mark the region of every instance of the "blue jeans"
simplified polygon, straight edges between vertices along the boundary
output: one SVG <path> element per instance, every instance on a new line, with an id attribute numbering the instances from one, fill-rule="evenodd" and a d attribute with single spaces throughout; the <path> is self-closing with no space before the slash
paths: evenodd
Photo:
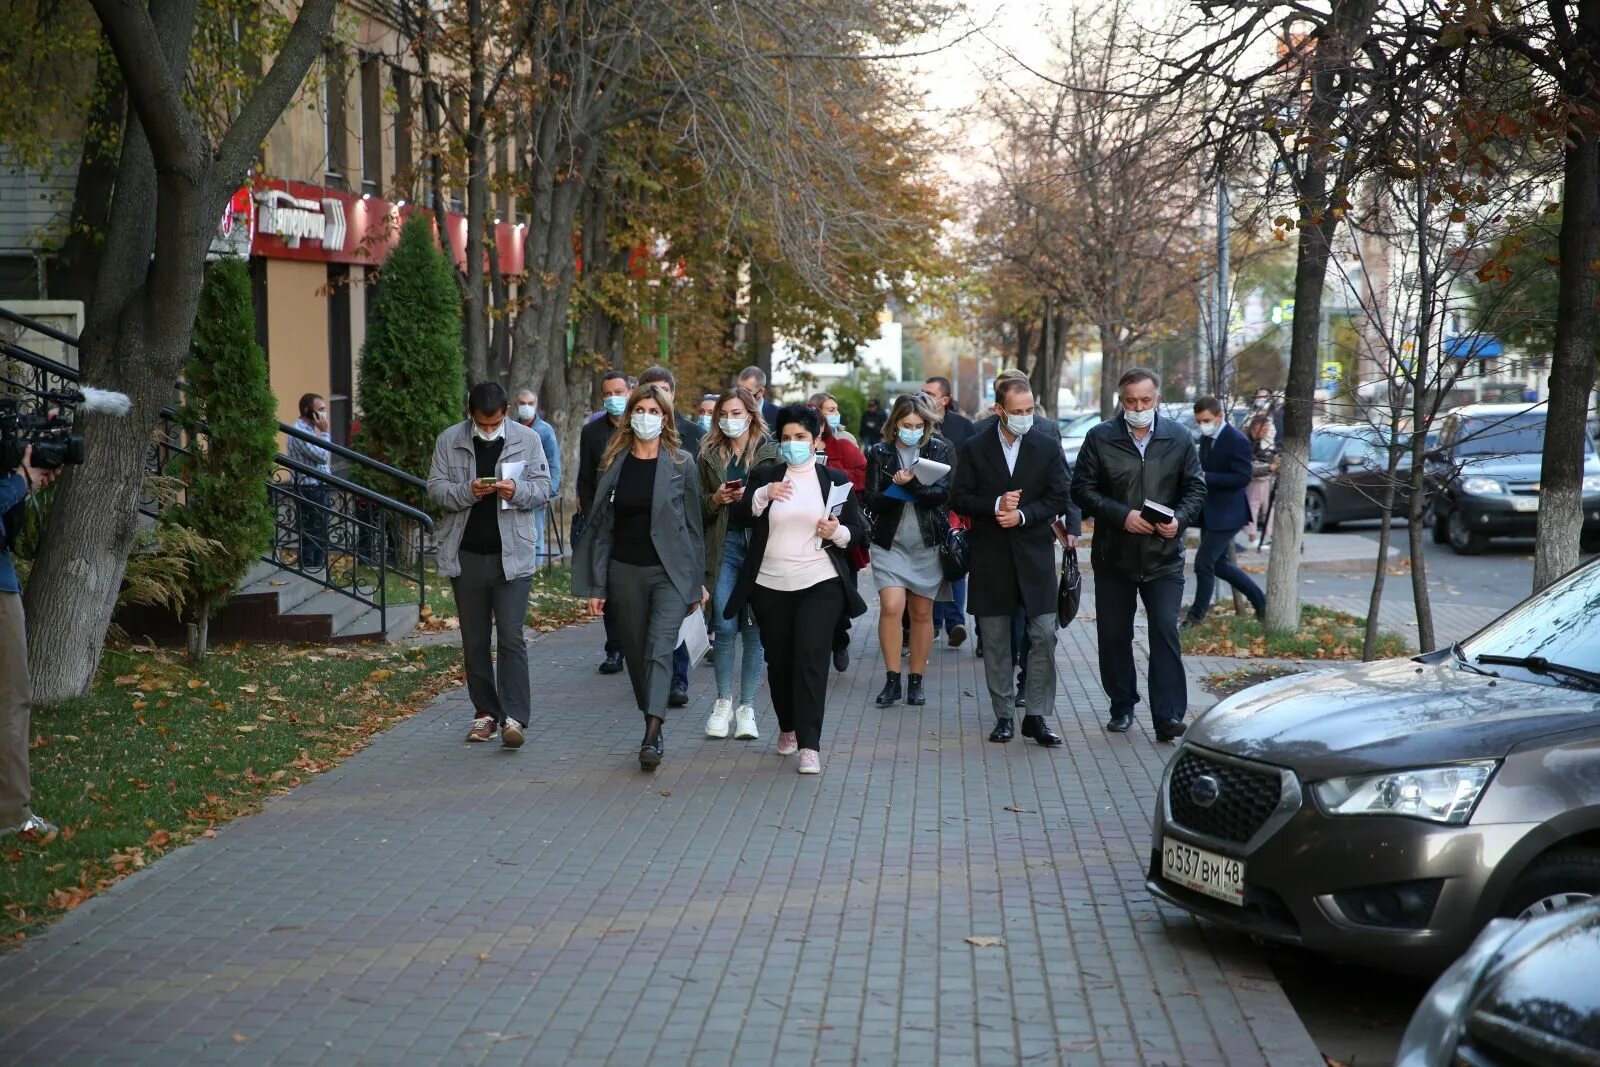
<path id="1" fill-rule="evenodd" d="M 1203 530 L 1194 560 L 1195 584 L 1194 599 L 1188 614 L 1189 619 L 1202 620 L 1212 605 L 1215 578 L 1221 577 L 1246 597 L 1259 615 L 1265 608 L 1265 595 L 1259 587 L 1228 555 L 1236 531 L 1214 530 Z"/>
<path id="2" fill-rule="evenodd" d="M 948 631 L 957 625 L 965 626 L 966 618 L 965 610 L 967 586 L 967 579 L 964 577 L 951 583 L 951 599 L 947 601 L 936 601 L 933 607 L 933 625 L 935 634 Z"/>
<path id="3" fill-rule="evenodd" d="M 753 704 L 764 665 L 763 653 L 759 628 L 752 619 L 745 619 L 746 612 L 733 619 L 724 619 L 723 611 L 734 590 L 745 559 L 748 542 L 748 530 L 731 530 L 727 533 L 713 597 L 714 619 L 714 643 L 713 654 L 718 698 L 732 698 L 736 654 L 742 637 L 743 650 L 738 705 Z"/>

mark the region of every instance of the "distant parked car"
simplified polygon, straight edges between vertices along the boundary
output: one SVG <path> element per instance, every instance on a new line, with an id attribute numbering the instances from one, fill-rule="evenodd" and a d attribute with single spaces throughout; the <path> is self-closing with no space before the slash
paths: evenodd
<path id="1" fill-rule="evenodd" d="M 1063 454 L 1069 465 L 1076 463 L 1078 453 L 1089 430 L 1103 421 L 1098 412 L 1086 412 L 1070 419 L 1061 420 L 1061 437 Z"/>
<path id="2" fill-rule="evenodd" d="M 1491 918 L 1533 915 L 1600 892 L 1600 561 L 1599 559 L 1576 568 L 1460 644 L 1426 655 L 1286 677 L 1228 697 L 1193 722 L 1164 774 L 1157 801 L 1147 887 L 1154 896 L 1212 921 L 1259 937 L 1397 969 L 1434 973 L 1453 962 Z M 1572 972 L 1598 989 L 1594 967 Z M 1546 1062 L 1536 1059 L 1468 1062 Z"/>
<path id="3" fill-rule="evenodd" d="M 1520 921 L 1501 919 L 1491 922 L 1466 953 L 1438 978 L 1409 1023 L 1396 1058 L 1397 1067 L 1441 1067 L 1536 1064 L 1542 1067 L 1589 1067 L 1600 1062 L 1600 983 L 1594 979 L 1600 967 L 1600 903 L 1587 903 L 1546 912 Z"/>
<path id="4" fill-rule="evenodd" d="M 1381 518 L 1388 464 L 1387 434 L 1366 425 L 1327 425 L 1312 431 L 1308 461 L 1305 506 L 1305 529 L 1309 532 L 1329 532 L 1345 521 Z M 1402 457 L 1396 472 L 1395 515 L 1404 516 L 1409 510 L 1410 491 L 1407 487 L 1412 465 L 1409 455 Z"/>
<path id="5" fill-rule="evenodd" d="M 1433 539 L 1461 554 L 1481 554 L 1494 536 L 1533 537 L 1542 500 L 1540 483 L 1546 412 L 1544 405 L 1486 404 L 1457 408 L 1443 418 L 1437 447 L 1429 455 L 1429 479 L 1432 492 Z M 1585 552 L 1600 552 L 1600 463 L 1593 442 L 1585 438 L 1581 546 Z"/>

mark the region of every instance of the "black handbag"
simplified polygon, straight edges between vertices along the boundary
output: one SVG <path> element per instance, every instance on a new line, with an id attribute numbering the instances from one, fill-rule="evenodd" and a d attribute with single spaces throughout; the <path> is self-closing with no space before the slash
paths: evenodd
<path id="1" fill-rule="evenodd" d="M 944 577 L 947 581 L 954 582 L 966 577 L 970 569 L 972 550 L 969 536 L 970 520 L 953 512 L 948 512 L 948 527 L 944 539 L 939 546 L 939 557 Z"/>
<path id="2" fill-rule="evenodd" d="M 1081 596 L 1081 576 L 1075 547 L 1065 550 L 1063 567 L 1058 588 L 1058 628 L 1066 627 L 1075 617 L 1079 608 Z"/>

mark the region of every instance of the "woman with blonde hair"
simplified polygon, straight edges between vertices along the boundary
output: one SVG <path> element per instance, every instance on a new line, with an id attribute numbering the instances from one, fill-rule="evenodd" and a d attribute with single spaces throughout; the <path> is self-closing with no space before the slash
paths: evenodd
<path id="1" fill-rule="evenodd" d="M 904 696 L 908 705 L 924 705 L 923 675 L 932 643 L 932 613 L 934 601 L 948 595 L 938 549 L 948 534 L 948 503 L 955 449 L 936 433 L 941 419 L 924 394 L 910 394 L 898 398 L 883 429 L 884 439 L 870 448 L 867 457 L 865 507 L 872 520 L 872 572 L 880 598 L 879 638 L 886 669 L 886 684 L 875 700 L 880 707 L 898 703 L 902 695 L 899 669 L 902 644 L 902 614 L 910 612 L 909 672 Z M 914 469 L 923 458 L 947 468 L 936 478 L 918 477 Z"/>
<path id="2" fill-rule="evenodd" d="M 672 661 L 683 619 L 710 599 L 704 585 L 704 552 L 698 472 L 692 456 L 681 448 L 669 389 L 656 381 L 639 385 L 628 398 L 625 421 L 617 428 L 602 456 L 593 512 L 574 553 L 572 588 L 574 595 L 588 598 L 590 614 L 600 615 L 609 601 L 614 609 L 617 635 L 638 707 L 645 719 L 645 733 L 639 752 L 640 768 L 653 771 L 665 755 L 663 730 L 672 676 Z"/>
<path id="3" fill-rule="evenodd" d="M 752 520 L 737 514 L 734 506 L 744 497 L 747 476 L 758 466 L 781 461 L 778 445 L 768 437 L 758 401 L 746 388 L 735 386 L 717 397 L 712 427 L 703 440 L 699 455 L 700 500 L 705 530 L 705 586 L 712 591 L 713 653 L 717 695 L 705 727 L 708 738 L 727 738 L 731 721 L 737 740 L 759 739 L 753 703 L 764 665 L 760 631 L 748 609 L 725 619 L 724 611 L 738 581 L 749 546 Z M 741 641 L 743 654 L 740 666 L 738 703 L 733 703 L 735 662 Z"/>

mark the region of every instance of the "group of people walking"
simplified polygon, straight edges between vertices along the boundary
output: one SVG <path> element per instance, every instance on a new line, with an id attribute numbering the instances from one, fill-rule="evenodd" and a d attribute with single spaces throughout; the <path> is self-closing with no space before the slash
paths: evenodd
<path id="1" fill-rule="evenodd" d="M 1092 553 L 1101 677 L 1110 703 L 1107 730 L 1127 731 L 1140 696 L 1132 650 L 1136 604 L 1143 602 L 1150 630 L 1149 706 L 1158 740 L 1181 737 L 1188 700 L 1178 636 L 1186 528 L 1202 529 L 1191 619 L 1205 616 L 1215 575 L 1253 590 L 1227 560 L 1225 547 L 1245 523 L 1258 451 L 1208 397 L 1196 403 L 1200 447 L 1182 426 L 1158 414 L 1159 379 L 1148 370 L 1129 371 L 1118 384 L 1121 412 L 1089 432 L 1073 469 L 1064 461 L 1056 421 L 1038 413 L 1029 379 L 1014 371 L 996 378 L 993 412 L 947 436 L 947 383 L 895 399 L 864 451 L 842 424 L 837 399 L 824 392 L 785 407 L 766 399 L 764 374 L 752 367 L 723 393 L 702 397 L 691 420 L 678 414 L 671 371 L 653 367 L 634 382 L 614 371 L 602 380 L 603 409 L 581 431 L 572 590 L 607 621 L 604 673 L 627 673 L 643 726 L 638 759 L 647 771 L 663 762 L 668 709 L 687 705 L 688 646 L 708 631 L 717 687 L 703 730 L 710 738 L 760 739 L 757 691 L 765 672 L 778 727 L 777 754 L 795 757 L 799 774 L 820 774 L 829 669 L 847 670 L 850 622 L 866 613 L 858 576 L 868 570 L 881 608 L 877 636 L 886 676 L 875 705 L 924 705 L 936 606 L 954 601 L 953 581 L 970 579 L 970 596 L 946 626 L 951 645 L 974 616 L 993 716 L 990 741 L 1007 742 L 1020 735 L 1048 748 L 1064 743 L 1050 723 L 1055 707 L 1060 547 L 1075 551 L 1083 517 L 1096 522 Z M 534 542 L 531 514 L 546 505 L 553 485 L 537 434 L 506 418 L 505 392 L 490 382 L 472 389 L 467 420 L 440 437 L 428 486 L 446 515 L 440 531 L 440 569 L 455 584 L 475 720 L 467 740 L 521 745 L 530 705 L 526 647 L 520 637 Z M 971 559 L 956 563 L 952 528 L 965 528 Z"/>

